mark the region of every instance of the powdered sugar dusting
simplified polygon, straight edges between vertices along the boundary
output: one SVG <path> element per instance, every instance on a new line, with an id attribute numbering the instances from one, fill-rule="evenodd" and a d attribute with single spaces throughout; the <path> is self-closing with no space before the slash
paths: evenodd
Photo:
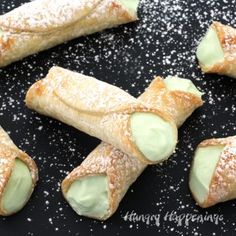
<path id="1" fill-rule="evenodd" d="M 232 136 L 234 137 L 229 137 L 225 139 L 216 139 L 211 142 L 215 145 L 224 145 L 224 148 L 221 154 L 220 159 L 217 165 L 215 172 L 210 188 L 210 196 L 212 196 L 212 201 L 217 203 L 218 202 L 225 201 L 226 199 L 230 199 L 235 196 L 234 195 L 234 186 L 236 185 L 235 181 L 236 177 L 236 136 Z"/>
<path id="2" fill-rule="evenodd" d="M 93 113 L 111 113 L 117 110 L 117 108 L 124 106 L 133 106 L 138 103 L 135 98 L 129 95 L 129 94 L 118 88 L 109 84 L 99 81 L 94 78 L 75 73 L 58 68 L 54 67 L 56 68 L 51 69 L 51 74 L 54 79 L 47 82 L 45 79 L 46 86 L 49 86 L 49 90 L 50 88 L 68 104 L 75 109 L 82 110 Z M 71 80 L 67 81 L 68 77 Z M 55 71 L 55 74 L 52 73 Z"/>
<path id="3" fill-rule="evenodd" d="M 17 8 L 10 12 L 2 16 L 1 21 L 7 23 L 7 25 L 0 25 L 5 27 L 9 27 L 13 30 L 22 31 L 42 31 L 50 27 L 51 29 L 56 28 L 67 25 L 72 24 L 82 18 L 87 16 L 102 0 L 79 0 L 81 1 L 73 0 L 65 0 L 61 1 L 51 0 L 38 0 L 23 5 L 21 8 Z"/>
<path id="4" fill-rule="evenodd" d="M 187 183 L 190 165 L 195 148 L 204 139 L 214 137 L 224 137 L 235 135 L 236 129 L 235 117 L 236 91 L 235 80 L 225 77 L 210 75 L 204 75 L 197 66 L 195 51 L 199 41 L 213 20 L 236 27 L 235 0 L 214 1 L 210 0 L 189 1 L 179 0 L 141 0 L 139 11 L 139 21 L 132 24 L 74 40 L 68 43 L 25 59 L 6 68 L 0 70 L 0 116 L 1 124 L 6 130 L 11 131 L 11 136 L 17 145 L 28 152 L 36 161 L 40 169 L 40 182 L 31 200 L 25 209 L 11 220 L 5 219 L 0 220 L 0 232 L 4 235 L 15 235 L 16 229 L 19 235 L 77 235 L 81 234 L 96 235 L 104 234 L 121 235 L 142 233 L 166 235 L 233 235 L 235 230 L 235 218 L 234 213 L 235 201 L 224 203 L 207 210 L 203 210 L 196 206 L 190 194 Z M 160 166 L 149 167 L 128 192 L 116 214 L 106 224 L 77 216 L 65 202 L 60 193 L 60 181 L 75 167 L 95 148 L 100 141 L 87 136 L 61 123 L 29 111 L 24 104 L 25 93 L 31 84 L 44 77 L 53 65 L 57 65 L 92 76 L 122 88 L 135 96 L 140 95 L 151 80 L 156 75 L 177 75 L 191 79 L 204 93 L 205 104 L 187 120 L 179 132 L 180 138 L 176 152 L 167 163 Z M 124 221 L 122 216 L 134 209 L 137 213 L 160 214 L 173 210 L 180 214 L 185 213 L 204 214 L 210 213 L 217 214 L 223 214 L 225 220 L 217 225 L 210 222 L 199 223 L 191 222 L 187 225 L 178 226 L 173 222 L 166 222 L 162 221 L 159 227 L 141 222 L 132 222 Z M 5 13 L 20 5 L 24 1 L 14 0 L 1 0 L 1 12 Z M 12 227 L 16 224 L 23 227 Z"/>

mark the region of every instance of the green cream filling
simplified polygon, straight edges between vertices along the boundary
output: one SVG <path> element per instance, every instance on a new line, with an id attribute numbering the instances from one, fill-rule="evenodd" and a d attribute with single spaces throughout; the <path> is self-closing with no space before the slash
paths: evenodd
<path id="1" fill-rule="evenodd" d="M 218 63 L 220 63 L 224 61 L 224 53 L 219 40 L 217 34 L 213 28 L 211 26 L 197 48 L 197 57 L 200 63 L 200 65 L 206 68 L 212 67 L 214 65 Z"/>
<path id="2" fill-rule="evenodd" d="M 2 208 L 6 213 L 7 214 L 12 214 L 21 210 L 28 200 L 30 196 L 32 189 L 33 181 L 32 183 L 32 178 L 30 172 L 28 168 L 21 160 L 17 159 L 16 158 L 15 163 L 11 175 L 6 186 L 4 190 L 2 199 L 1 204 Z"/>
<path id="3" fill-rule="evenodd" d="M 151 161 L 156 162 L 160 161 L 171 155 L 175 148 L 177 138 L 175 133 L 173 132 L 173 128 L 171 124 L 160 117 L 151 113 L 145 113 L 137 112 L 132 114 L 130 120 L 132 138 L 138 148 L 147 159 Z"/>
<path id="4" fill-rule="evenodd" d="M 165 84 L 168 90 L 178 90 L 191 93 L 201 98 L 201 96 L 204 94 L 200 92 L 192 82 L 191 80 L 187 79 L 180 78 L 176 76 L 168 76 L 164 81 Z"/>
<path id="5" fill-rule="evenodd" d="M 119 0 L 119 1 L 124 7 L 128 9 L 128 11 L 132 12 L 133 14 L 136 13 L 137 13 L 138 6 L 139 4 L 139 0 Z"/>
<path id="6" fill-rule="evenodd" d="M 198 202 L 203 203 L 206 199 L 208 195 L 211 182 L 215 169 L 220 157 L 220 155 L 224 147 L 222 146 L 210 146 L 206 147 L 202 147 L 198 148 L 194 156 L 193 166 L 192 166 L 189 185 L 191 190 L 193 194 L 196 198 Z"/>
<path id="7" fill-rule="evenodd" d="M 71 206 L 77 213 L 77 214 L 91 217 L 94 216 L 98 218 L 101 218 L 107 214 L 109 208 L 108 187 L 108 181 L 107 176 L 91 176 L 87 177 L 84 177 L 80 179 L 73 182 L 70 187 L 66 194 L 66 198 L 68 202 Z"/>

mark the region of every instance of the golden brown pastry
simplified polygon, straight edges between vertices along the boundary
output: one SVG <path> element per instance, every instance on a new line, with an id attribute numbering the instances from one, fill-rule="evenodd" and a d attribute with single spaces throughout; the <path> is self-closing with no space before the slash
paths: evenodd
<path id="1" fill-rule="evenodd" d="M 38 179 L 38 170 L 36 165 L 32 158 L 31 158 L 24 152 L 17 148 L 8 135 L 0 126 L 0 215 L 5 216 L 11 215 L 21 210 L 28 201 L 33 191 L 35 186 Z"/>
<path id="2" fill-rule="evenodd" d="M 130 157 L 112 146 L 103 142 L 89 154 L 87 158 L 64 179 L 62 183 L 62 191 L 65 198 L 75 211 L 80 215 L 102 220 L 106 220 L 114 214 L 118 207 L 123 197 L 131 185 L 139 176 L 147 166 L 135 158 Z M 195 87 L 190 80 L 182 79 L 175 77 L 167 77 L 164 81 L 161 77 L 156 77 L 142 95 L 138 99 L 166 112 L 171 115 L 179 127 L 192 113 L 196 109 L 202 105 L 201 93 Z"/>
<path id="3" fill-rule="evenodd" d="M 200 66 L 203 72 L 210 73 L 216 73 L 222 75 L 226 75 L 236 79 L 236 29 L 230 26 L 224 25 L 219 22 L 213 22 L 210 26 L 206 34 L 201 41 L 197 49 L 197 57 L 199 61 Z"/>
<path id="4" fill-rule="evenodd" d="M 190 177 L 189 183 L 190 189 L 198 205 L 204 208 L 212 206 L 218 203 L 228 201 L 236 198 L 236 135 L 231 137 L 214 139 L 209 139 L 204 141 L 200 143 L 196 150 L 191 168 Z"/>
<path id="5" fill-rule="evenodd" d="M 27 56 L 52 47 L 77 37 L 86 35 L 122 24 L 137 20 L 137 11 L 139 0 L 36 0 L 25 4 L 5 14 L 0 16 L 0 68 Z"/>
<path id="6" fill-rule="evenodd" d="M 58 67 L 53 67 L 45 78 L 32 85 L 28 91 L 26 97 L 26 105 L 30 108 L 40 113 L 57 119 L 103 141 L 111 144 L 130 156 L 138 159 L 147 164 L 152 164 L 160 162 L 169 157 L 175 149 L 177 141 L 177 128 L 171 116 L 164 112 L 147 105 L 139 101 L 124 91 L 114 86 L 96 79 Z"/>

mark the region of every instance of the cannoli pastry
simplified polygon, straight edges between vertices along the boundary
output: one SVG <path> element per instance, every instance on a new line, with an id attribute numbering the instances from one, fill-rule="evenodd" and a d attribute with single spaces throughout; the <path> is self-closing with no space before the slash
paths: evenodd
<path id="1" fill-rule="evenodd" d="M 160 110 L 153 108 L 142 103 L 124 91 L 114 86 L 96 79 L 58 67 L 53 67 L 49 72 L 45 79 L 39 81 L 31 86 L 26 96 L 26 105 L 40 113 L 57 119 L 103 141 L 112 145 L 132 157 L 138 158 L 142 162 L 148 164 L 152 164 L 160 162 L 166 159 L 174 152 L 177 141 L 177 129 L 175 124 L 170 115 Z"/>
<path id="2" fill-rule="evenodd" d="M 150 85 L 145 91 L 139 98 L 139 100 L 151 105 L 155 108 L 157 108 L 169 114 L 174 120 L 177 126 L 180 127 L 185 121 L 193 112 L 197 108 L 203 105 L 203 100 L 202 102 L 201 96 L 204 94 L 198 90 L 191 80 L 180 78 L 176 76 L 167 76 L 163 81 L 161 77 L 156 77 Z"/>
<path id="3" fill-rule="evenodd" d="M 52 47 L 77 37 L 87 35 L 122 24 L 137 20 L 137 11 L 139 0 L 36 0 L 25 4 L 5 14 L 0 16 L 0 68 L 27 56 Z"/>
<path id="4" fill-rule="evenodd" d="M 190 175 L 189 183 L 190 189 L 194 198 L 200 207 L 205 208 L 212 206 L 218 203 L 228 201 L 236 198 L 236 136 L 226 138 L 212 139 L 206 140 L 200 143 L 196 150 L 191 168 Z"/>
<path id="5" fill-rule="evenodd" d="M 130 157 L 112 146 L 103 142 L 83 161 L 81 165 L 74 169 L 64 180 L 61 185 L 63 194 L 65 198 L 74 210 L 80 215 L 102 220 L 106 220 L 115 212 L 118 207 L 120 202 L 130 186 L 140 175 L 147 165 L 135 158 Z M 169 76 L 164 80 L 159 77 L 153 80 L 151 84 L 139 98 L 139 99 L 163 110 L 170 114 L 179 125 L 190 116 L 192 112 L 203 104 L 200 93 L 190 80 L 183 79 Z"/>
<path id="6" fill-rule="evenodd" d="M 0 126 L 0 216 L 6 216 L 11 215 L 21 210 L 25 205 L 28 201 L 33 191 L 35 186 L 38 179 L 38 170 L 36 165 L 32 158 L 31 158 L 25 153 L 17 148 L 8 135 Z"/>
<path id="7" fill-rule="evenodd" d="M 210 73 L 215 73 L 232 77 L 232 78 L 236 78 L 236 29 L 229 26 L 224 25 L 219 22 L 213 22 L 210 26 L 206 34 L 201 41 L 197 49 L 197 57 L 199 61 L 200 66 L 203 72 Z"/>

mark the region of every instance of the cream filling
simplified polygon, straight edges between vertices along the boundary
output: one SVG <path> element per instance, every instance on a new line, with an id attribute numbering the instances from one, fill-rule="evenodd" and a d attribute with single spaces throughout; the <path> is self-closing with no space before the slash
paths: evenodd
<path id="1" fill-rule="evenodd" d="M 3 195 L 1 202 L 1 206 L 4 211 L 9 215 L 17 212 L 22 209 L 27 202 L 31 194 L 32 188 L 33 183 L 30 171 L 26 165 L 20 160 L 16 158 L 15 163 L 11 175 L 6 186 L 4 190 Z"/>
<path id="2" fill-rule="evenodd" d="M 72 183 L 69 189 L 66 194 L 66 198 L 71 207 L 75 210 L 77 214 L 92 217 L 90 216 L 94 216 L 100 218 L 104 217 L 108 212 L 109 207 L 108 186 L 108 181 L 107 176 L 87 176 L 89 177 L 84 177 L 77 180 Z"/>
<path id="3" fill-rule="evenodd" d="M 173 90 L 171 91 L 178 90 L 191 93 L 201 98 L 201 97 L 203 94 L 204 93 L 200 92 L 192 82 L 191 80 L 187 79 L 180 78 L 176 76 L 168 76 L 164 81 L 165 84 L 168 90 Z"/>
<path id="4" fill-rule="evenodd" d="M 222 151 L 224 147 L 222 146 L 210 146 L 206 147 L 202 147 L 198 148 L 194 156 L 193 166 L 192 167 L 190 177 L 189 185 L 192 192 L 198 202 L 203 203 L 206 199 L 208 195 L 211 182 L 213 176 Z"/>
<path id="5" fill-rule="evenodd" d="M 206 68 L 209 68 L 218 63 L 220 63 L 224 61 L 224 53 L 219 40 L 217 34 L 213 28 L 211 27 L 210 27 L 205 36 L 204 36 L 197 49 L 197 57 L 200 63 L 200 65 Z"/>
<path id="6" fill-rule="evenodd" d="M 145 113 L 137 112 L 132 114 L 130 120 L 130 124 L 131 128 L 132 138 L 138 148 L 147 159 L 151 161 L 156 162 L 160 161 L 164 159 L 172 154 L 176 146 L 177 138 L 174 132 L 171 124 L 160 117 L 151 113 Z"/>
<path id="7" fill-rule="evenodd" d="M 132 13 L 133 14 L 137 14 L 138 7 L 139 3 L 139 0 L 119 0 L 119 1 L 124 7 L 128 9 L 128 11 Z"/>

